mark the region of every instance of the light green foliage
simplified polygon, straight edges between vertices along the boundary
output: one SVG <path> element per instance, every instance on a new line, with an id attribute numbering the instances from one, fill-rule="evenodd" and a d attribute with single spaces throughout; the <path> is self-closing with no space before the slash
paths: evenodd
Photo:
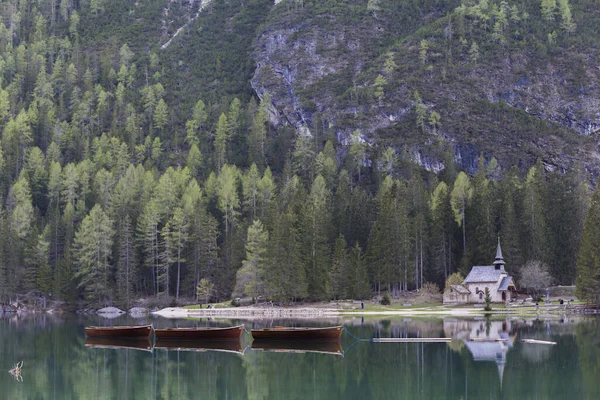
<path id="1" fill-rule="evenodd" d="M 485 301 L 484 311 L 488 312 L 491 311 L 492 311 L 491 302 L 491 296 L 488 287 L 485 287 L 484 301 Z"/>
<path id="2" fill-rule="evenodd" d="M 462 285 L 464 278 L 459 272 L 456 272 L 448 276 L 445 282 L 445 288 L 448 288 L 453 285 Z"/>
<path id="3" fill-rule="evenodd" d="M 388 146 L 385 150 L 382 156 L 381 165 L 381 170 L 386 176 L 391 175 L 398 161 L 398 158 L 394 149 Z"/>
<path id="4" fill-rule="evenodd" d="M 112 226 L 112 222 L 99 205 L 95 205 L 90 212 L 83 220 L 75 236 L 74 247 L 74 258 L 78 268 L 75 276 L 79 281 L 78 286 L 83 290 L 88 301 L 99 305 L 110 298 L 112 293 L 110 277 L 112 270 L 112 248 L 114 232 Z"/>
<path id="5" fill-rule="evenodd" d="M 479 47 L 475 41 L 473 41 L 470 48 L 469 49 L 469 58 L 472 64 L 477 64 L 478 61 L 480 57 Z"/>
<path id="6" fill-rule="evenodd" d="M 14 207 L 11 213 L 11 224 L 14 234 L 19 238 L 23 240 L 27 238 L 31 232 L 32 224 L 34 217 L 33 213 L 34 211 L 32 203 L 29 183 L 22 173 L 19 179 L 12 187 L 11 196 Z"/>
<path id="7" fill-rule="evenodd" d="M 459 227 L 462 227 L 463 233 L 463 251 L 466 252 L 466 224 L 465 211 L 468 204 L 473 195 L 473 191 L 469 177 L 465 173 L 461 171 L 458 175 L 454 183 L 450 196 L 450 201 L 452 206 L 452 210 L 456 221 Z"/>
<path id="8" fill-rule="evenodd" d="M 576 25 L 573 21 L 571 12 L 568 0 L 558 0 L 560 14 L 561 16 L 561 28 L 570 34 L 574 33 L 576 29 Z"/>
<path id="9" fill-rule="evenodd" d="M 428 124 L 432 127 L 433 133 L 436 134 L 441 125 L 440 121 L 441 117 L 440 114 L 435 111 L 431 111 L 430 115 L 429 116 Z"/>
<path id="10" fill-rule="evenodd" d="M 387 82 L 386 78 L 382 75 L 381 74 L 376 77 L 376 78 L 373 85 L 374 87 L 374 94 L 378 101 L 379 101 L 380 106 L 382 102 L 383 101 L 385 92 L 384 91 L 384 87 L 386 86 Z"/>
<path id="11" fill-rule="evenodd" d="M 228 165 L 224 165 L 221 170 L 218 179 L 217 196 L 218 194 L 218 207 L 224 215 L 225 232 L 227 238 L 239 213 L 240 201 L 237 190 L 239 175 L 239 170 L 234 166 Z"/>
<path id="12" fill-rule="evenodd" d="M 295 147 L 292 157 L 293 161 L 293 169 L 295 173 L 301 177 L 307 182 L 312 181 L 314 173 L 314 162 L 316 155 L 314 149 L 314 143 L 311 137 L 304 136 L 298 136 L 296 140 Z"/>
<path id="13" fill-rule="evenodd" d="M 394 59 L 395 57 L 395 53 L 391 52 L 390 52 L 386 54 L 386 59 L 384 65 L 384 70 L 386 74 L 388 76 L 394 72 L 398 67 Z"/>
<path id="14" fill-rule="evenodd" d="M 423 65 L 427 63 L 428 59 L 429 42 L 427 40 L 423 39 L 420 41 L 419 48 L 419 59 Z"/>
<path id="15" fill-rule="evenodd" d="M 165 128 L 168 122 L 169 116 L 169 111 L 167 106 L 164 100 L 160 99 L 158 102 L 154 111 L 153 120 L 154 118 L 154 124 L 157 129 L 161 130 Z"/>
<path id="16" fill-rule="evenodd" d="M 264 295 L 266 287 L 266 258 L 268 237 L 268 233 L 260 220 L 255 219 L 248 229 L 246 244 L 246 256 L 241 269 L 237 271 L 236 282 L 236 288 L 235 292 L 256 298 L 260 295 Z"/>
<path id="17" fill-rule="evenodd" d="M 353 168 L 358 174 L 358 180 L 360 183 L 361 176 L 361 172 L 366 162 L 366 148 L 367 144 L 362 137 L 360 130 L 355 130 L 351 136 L 350 143 L 349 156 L 351 157 Z"/>
<path id="18" fill-rule="evenodd" d="M 257 112 L 253 120 L 250 133 L 249 142 L 249 153 L 250 161 L 262 167 L 265 163 L 266 128 L 268 108 L 272 106 L 270 96 L 267 92 L 262 98 Z"/>
<path id="19" fill-rule="evenodd" d="M 544 20 L 549 21 L 554 21 L 555 17 L 556 8 L 557 4 L 557 0 L 541 0 L 541 13 Z"/>
<path id="20" fill-rule="evenodd" d="M 209 279 L 203 278 L 198 283 L 196 292 L 198 299 L 204 299 L 206 303 L 209 303 L 209 301 L 213 293 L 214 289 L 214 285 Z"/>
<path id="21" fill-rule="evenodd" d="M 227 117 L 223 112 L 219 118 L 216 129 L 215 134 L 214 144 L 215 158 L 215 165 L 217 170 L 220 170 L 226 163 L 226 159 L 227 145 L 229 140 L 228 129 L 228 122 Z"/>

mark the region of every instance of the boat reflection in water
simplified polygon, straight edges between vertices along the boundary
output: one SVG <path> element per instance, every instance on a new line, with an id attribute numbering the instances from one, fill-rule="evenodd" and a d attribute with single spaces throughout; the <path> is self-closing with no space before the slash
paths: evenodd
<path id="1" fill-rule="evenodd" d="M 85 343 L 86 347 L 106 349 L 125 349 L 140 350 L 152 352 L 153 347 L 151 341 L 148 339 L 122 339 L 116 338 L 94 337 L 87 337 Z"/>
<path id="2" fill-rule="evenodd" d="M 298 341 L 292 340 L 273 340 L 263 339 L 263 340 L 254 340 L 251 347 L 253 350 L 273 352 L 292 353 L 318 353 L 343 356 L 343 350 L 339 341 L 318 341 L 302 340 Z"/>
<path id="3" fill-rule="evenodd" d="M 198 340 L 203 341 L 211 340 L 224 341 L 239 341 L 243 332 L 244 324 L 231 327 L 212 327 L 190 328 L 173 328 L 155 329 L 155 335 L 157 339 L 161 341 L 165 340 L 183 341 L 187 340 L 194 341 Z"/>
<path id="4" fill-rule="evenodd" d="M 221 352 L 234 353 L 243 355 L 245 349 L 243 348 L 240 340 L 235 341 L 231 340 L 165 340 L 157 339 L 154 348 L 172 351 L 181 351 L 204 352 Z"/>

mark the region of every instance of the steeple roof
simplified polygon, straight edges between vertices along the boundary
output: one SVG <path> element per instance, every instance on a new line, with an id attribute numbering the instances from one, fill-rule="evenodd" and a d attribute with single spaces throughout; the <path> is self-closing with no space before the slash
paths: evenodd
<path id="1" fill-rule="evenodd" d="M 493 263 L 494 266 L 499 266 L 503 268 L 505 264 L 505 262 L 502 253 L 500 242 L 500 238 L 498 237 L 497 253 L 496 254 L 495 260 Z"/>

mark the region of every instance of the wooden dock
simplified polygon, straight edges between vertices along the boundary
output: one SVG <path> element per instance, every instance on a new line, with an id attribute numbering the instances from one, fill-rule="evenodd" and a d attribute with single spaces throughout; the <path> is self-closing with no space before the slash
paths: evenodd
<path id="1" fill-rule="evenodd" d="M 373 338 L 372 341 L 378 343 L 447 343 L 451 342 L 452 338 Z"/>

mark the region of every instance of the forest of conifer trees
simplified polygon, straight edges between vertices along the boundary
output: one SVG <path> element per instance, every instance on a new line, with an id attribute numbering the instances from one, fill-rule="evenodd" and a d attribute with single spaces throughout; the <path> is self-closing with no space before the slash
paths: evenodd
<path id="1" fill-rule="evenodd" d="M 178 99 L 166 83 L 160 53 L 135 53 L 126 43 L 113 43 L 103 51 L 85 48 L 89 38 L 80 37 L 82 19 L 101 11 L 105 2 L 99 1 L 2 1 L 0 10 L 0 302 L 19 296 L 34 299 L 46 297 L 67 302 L 82 300 L 89 304 L 130 306 L 142 296 L 164 304 L 189 302 L 205 298 L 220 302 L 235 297 L 264 297 L 278 302 L 311 301 L 346 298 L 365 299 L 380 293 L 420 289 L 429 281 L 443 288 L 446 277 L 457 271 L 467 273 L 473 265 L 489 265 L 500 235 L 508 271 L 517 277 L 528 262 L 541 261 L 557 284 L 574 284 L 580 239 L 591 197 L 588 175 L 576 168 L 567 171 L 549 171 L 541 161 L 528 169 L 498 165 L 492 154 L 481 158 L 476 172 L 458 171 L 451 146 L 447 148 L 445 167 L 438 175 L 421 167 L 399 149 L 374 149 L 357 137 L 346 147 L 337 142 L 334 128 L 315 122 L 312 136 L 302 136 L 288 126 L 272 126 L 269 115 L 273 106 L 268 94 L 259 99 L 246 93 L 223 95 L 219 100 Z"/>

